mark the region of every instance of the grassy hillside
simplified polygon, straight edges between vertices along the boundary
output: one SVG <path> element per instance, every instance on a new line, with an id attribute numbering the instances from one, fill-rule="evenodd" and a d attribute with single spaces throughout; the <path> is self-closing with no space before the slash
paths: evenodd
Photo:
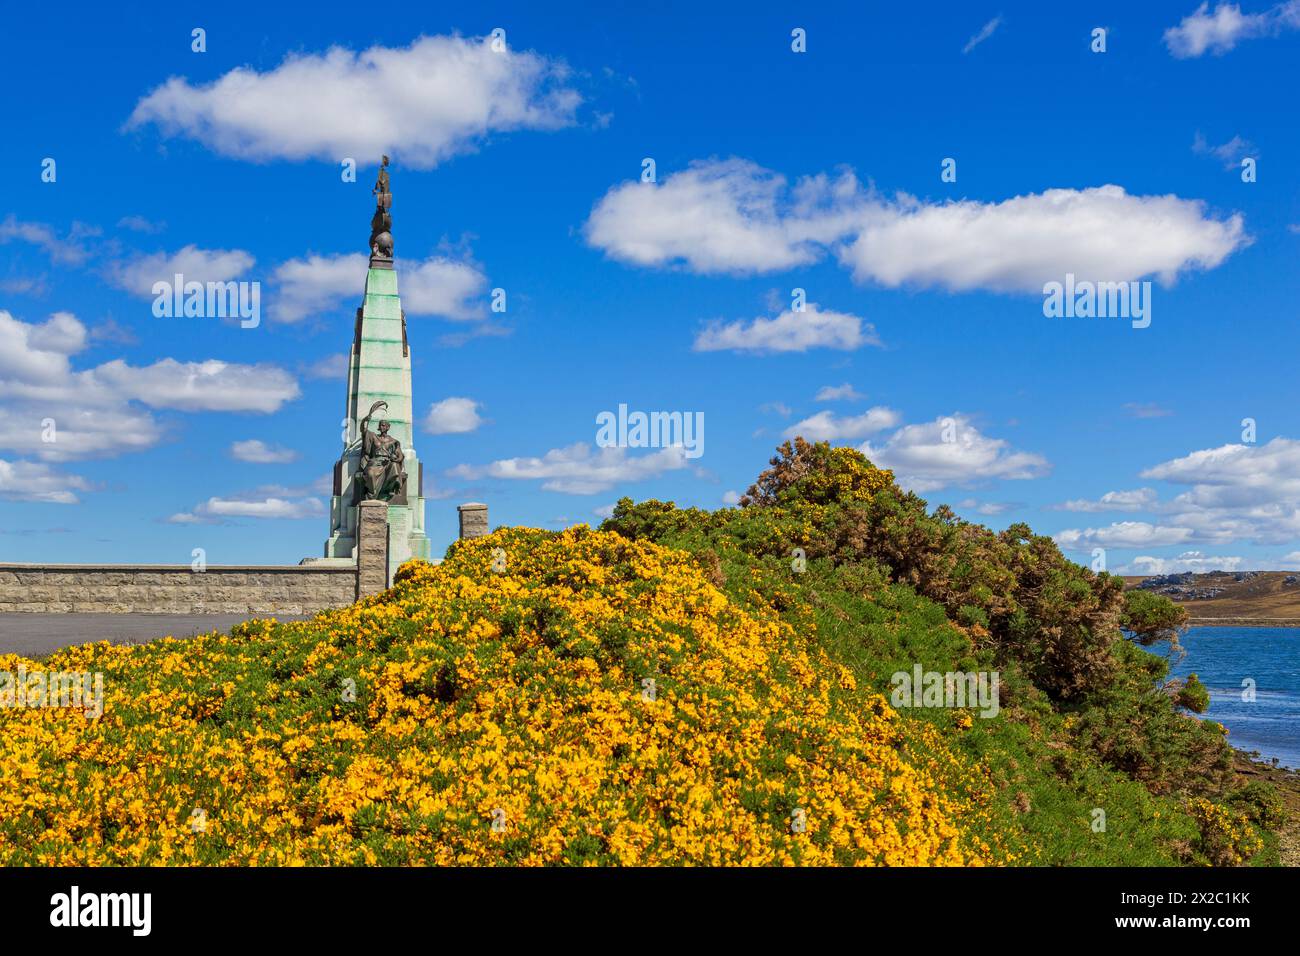
<path id="1" fill-rule="evenodd" d="M 1208 697 L 1194 677 L 1185 684 L 1168 680 L 1164 651 L 1186 622 L 1186 614 L 1162 596 L 1124 591 L 1122 581 L 1066 561 L 1052 541 L 1019 524 L 997 535 L 896 488 L 889 472 L 876 469 L 854 450 L 796 441 L 785 445 L 737 509 L 709 512 L 624 499 L 602 528 L 693 552 L 732 599 L 746 605 L 769 605 L 856 674 L 862 684 L 889 695 L 891 675 L 917 665 L 933 671 L 1000 671 L 1002 708 L 995 718 L 976 717 L 958 732 L 947 709 L 912 708 L 903 712 L 908 720 L 929 723 L 994 776 L 998 811 L 1010 813 L 1037 863 L 1119 865 L 1274 863 L 1286 814 L 1276 789 L 1260 780 L 1241 783 L 1220 725 L 1190 716 L 1204 708 Z"/>
<path id="2" fill-rule="evenodd" d="M 1020 860 L 1014 833 L 989 821 L 994 791 L 986 774 L 929 725 L 907 722 L 777 614 L 730 603 L 686 554 L 581 528 L 564 534 L 510 529 L 454 548 L 443 565 L 407 564 L 393 591 L 305 623 L 252 622 L 221 635 L 128 648 L 99 644 L 57 652 L 45 664 L 50 670 L 104 671 L 109 702 L 98 721 L 64 710 L 4 710 L 0 762 L 9 785 L 0 796 L 0 863 L 729 864 L 977 864 Z M 0 669 L 37 666 L 8 656 Z"/>
<path id="3" fill-rule="evenodd" d="M 1163 660 L 1138 647 L 1176 635 L 1180 613 L 1163 598 L 1126 599 L 1121 583 L 1066 562 L 1050 541 L 1016 527 L 999 536 L 927 508 L 855 452 L 801 443 L 785 447 L 739 509 L 707 512 L 623 500 L 601 531 L 508 529 L 453 545 L 442 565 L 405 564 L 389 593 L 303 622 L 250 621 L 227 634 L 123 648 L 103 643 L 61 651 L 43 662 L 0 656 L 0 670 L 102 671 L 107 701 L 99 720 L 68 709 L 0 709 L 0 863 L 502 864 L 1256 864 L 1274 862 L 1281 806 L 1267 782 L 1237 787 L 1222 732 L 1185 714 L 1202 703 L 1199 684 L 1165 685 Z M 891 674 L 922 670 L 1000 673 L 998 709 L 893 704 Z"/>

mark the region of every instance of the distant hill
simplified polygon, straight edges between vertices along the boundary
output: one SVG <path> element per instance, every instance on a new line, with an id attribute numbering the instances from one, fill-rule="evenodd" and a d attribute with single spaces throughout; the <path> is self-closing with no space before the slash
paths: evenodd
<path id="1" fill-rule="evenodd" d="M 1194 625 L 1283 626 L 1300 626 L 1300 573 L 1281 571 L 1217 571 L 1151 576 L 1125 576 L 1126 587 L 1137 587 L 1164 595 L 1188 610 Z"/>

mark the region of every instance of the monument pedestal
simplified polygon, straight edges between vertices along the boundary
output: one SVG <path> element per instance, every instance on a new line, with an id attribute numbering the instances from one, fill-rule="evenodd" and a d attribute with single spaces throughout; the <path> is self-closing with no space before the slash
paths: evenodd
<path id="1" fill-rule="evenodd" d="M 360 503 L 357 508 L 357 600 L 383 592 L 390 584 L 392 572 L 391 566 L 390 529 L 387 503 L 377 500 L 368 500 Z"/>

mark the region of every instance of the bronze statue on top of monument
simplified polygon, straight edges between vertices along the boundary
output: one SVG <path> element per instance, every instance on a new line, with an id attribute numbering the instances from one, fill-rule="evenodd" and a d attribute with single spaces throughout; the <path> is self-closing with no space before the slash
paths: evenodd
<path id="1" fill-rule="evenodd" d="M 387 420 L 380 421 L 378 434 L 368 430 L 368 425 L 375 411 L 381 408 L 387 409 L 387 403 L 377 400 L 360 423 L 361 439 L 361 455 L 356 479 L 359 485 L 361 500 L 376 500 L 391 501 L 402 489 L 404 455 L 400 443 L 389 435 L 390 424 Z"/>
<path id="2" fill-rule="evenodd" d="M 389 157 L 384 154 L 375 186 L 371 191 L 376 197 L 377 205 L 371 224 L 370 250 L 372 259 L 392 260 L 393 255 L 393 238 L 391 234 L 392 222 L 390 211 L 392 199 L 388 170 Z"/>

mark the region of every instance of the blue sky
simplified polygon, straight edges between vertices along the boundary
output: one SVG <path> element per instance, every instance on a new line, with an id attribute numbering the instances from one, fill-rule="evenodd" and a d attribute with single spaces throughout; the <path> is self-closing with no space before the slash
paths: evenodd
<path id="1" fill-rule="evenodd" d="M 743 492 L 787 432 L 858 446 L 928 498 L 997 529 L 1024 519 L 1086 564 L 1101 546 L 1112 570 L 1300 567 L 1300 415 L 1296 401 L 1296 257 L 1300 249 L 1300 134 L 1294 121 L 1300 5 L 1188 3 L 872 6 L 863 4 L 625 5 L 442 4 L 428 10 L 313 4 L 136 7 L 79 13 L 28 7 L 0 40 L 6 140 L 0 163 L 0 560 L 183 563 L 201 546 L 211 564 L 288 563 L 319 553 L 328 531 L 326 477 L 340 450 L 344 356 L 360 299 L 377 155 L 391 154 L 399 286 L 408 313 L 429 529 L 437 553 L 454 537 L 458 501 L 486 500 L 494 524 L 592 524 L 621 495 L 716 508 Z M 257 328 L 214 317 L 156 318 L 150 286 L 181 268 L 188 278 L 258 282 L 263 303 Z M 689 460 L 674 448 L 597 449 L 595 416 L 618 409 L 704 413 L 704 455 Z M 1151 283 L 1151 326 L 1139 329 L 1123 318 L 1045 318 L 1042 285 L 1066 278 Z M 506 312 L 490 311 L 492 289 L 505 289 Z M 346 157 L 358 160 L 356 183 L 340 175 Z M 806 290 L 805 311 L 791 311 L 793 288 Z M 1091 51 L 1094 29 L 1105 28 L 1105 52 Z M 956 160 L 956 182 L 941 179 L 944 159 Z M 1243 182 L 1241 160 L 1255 160 L 1255 182 Z"/>

